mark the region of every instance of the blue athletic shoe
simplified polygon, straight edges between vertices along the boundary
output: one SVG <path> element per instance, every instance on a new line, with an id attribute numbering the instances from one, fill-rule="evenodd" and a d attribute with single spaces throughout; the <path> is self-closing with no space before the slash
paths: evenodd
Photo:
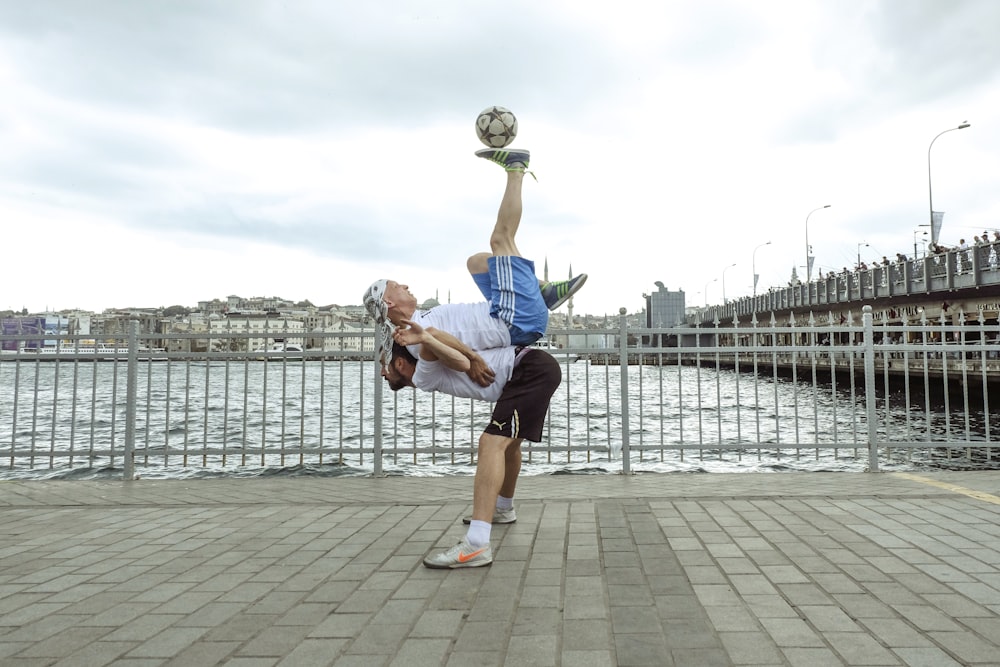
<path id="1" fill-rule="evenodd" d="M 566 281 L 555 281 L 547 283 L 541 288 L 542 295 L 547 307 L 550 311 L 556 310 L 578 291 L 585 283 L 587 279 L 587 274 L 582 273 Z"/>
<path id="2" fill-rule="evenodd" d="M 508 171 L 526 171 L 529 165 L 530 153 L 528 150 L 513 150 L 489 148 L 479 150 L 475 152 L 476 156 L 489 160 L 498 164 Z"/>

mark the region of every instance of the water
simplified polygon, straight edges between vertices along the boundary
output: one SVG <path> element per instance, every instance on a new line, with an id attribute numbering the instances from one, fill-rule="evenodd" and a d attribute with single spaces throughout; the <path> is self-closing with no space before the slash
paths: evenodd
<path id="1" fill-rule="evenodd" d="M 628 411 L 622 415 L 620 368 L 579 362 L 563 364 L 564 380 L 553 399 L 543 444 L 525 446 L 525 474 L 620 473 L 627 434 L 632 472 L 713 472 L 797 470 L 856 471 L 868 468 L 864 394 L 848 379 L 831 386 L 800 373 L 796 380 L 687 366 L 632 366 L 628 368 Z M 371 362 L 263 362 L 245 359 L 229 361 L 173 361 L 140 364 L 136 392 L 135 459 L 137 473 L 145 477 L 369 474 L 374 470 L 376 369 Z M 90 478 L 121 477 L 126 431 L 126 363 L 48 362 L 0 365 L 0 477 Z M 387 474 L 428 475 L 470 474 L 475 468 L 474 447 L 490 413 L 488 404 L 407 390 L 394 394 L 385 387 L 383 403 L 382 466 Z M 912 392 L 908 402 L 903 388 L 881 389 L 878 401 L 878 441 L 927 445 L 882 451 L 881 469 L 908 469 L 925 465 L 994 466 L 993 435 L 1000 431 L 1000 418 L 989 414 L 988 403 L 930 401 Z M 958 442 L 964 449 L 943 450 L 933 445 Z"/>

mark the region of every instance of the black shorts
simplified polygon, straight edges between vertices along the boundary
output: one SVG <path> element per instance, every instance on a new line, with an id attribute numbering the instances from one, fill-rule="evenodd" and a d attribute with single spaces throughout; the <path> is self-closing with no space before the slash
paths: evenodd
<path id="1" fill-rule="evenodd" d="M 490 423 L 484 433 L 516 439 L 525 439 L 535 442 L 541 442 L 545 417 L 548 410 L 551 398 L 561 382 L 561 370 L 558 362 L 544 350 L 528 349 L 514 367 L 512 374 L 494 408 Z"/>

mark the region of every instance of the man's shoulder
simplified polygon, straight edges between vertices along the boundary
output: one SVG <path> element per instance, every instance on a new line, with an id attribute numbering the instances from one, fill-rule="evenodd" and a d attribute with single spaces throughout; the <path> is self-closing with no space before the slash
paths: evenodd
<path id="1" fill-rule="evenodd" d="M 482 310 L 484 306 L 488 307 L 488 303 L 484 302 L 479 302 L 475 303 L 453 303 L 439 304 L 429 308 L 425 308 L 415 311 L 412 319 L 419 321 L 426 319 L 430 319 L 461 316 Z"/>

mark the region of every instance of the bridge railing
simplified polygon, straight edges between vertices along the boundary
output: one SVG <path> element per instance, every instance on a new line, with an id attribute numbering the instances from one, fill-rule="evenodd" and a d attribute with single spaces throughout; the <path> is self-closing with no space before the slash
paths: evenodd
<path id="1" fill-rule="evenodd" d="M 710 324 L 716 321 L 745 320 L 756 314 L 785 311 L 795 309 L 820 311 L 826 308 L 842 309 L 854 305 L 860 310 L 864 303 L 877 299 L 913 295 L 923 298 L 935 291 L 947 295 L 956 290 L 1000 286 L 1000 263 L 997 244 L 986 244 L 965 249 L 953 249 L 946 252 L 929 254 L 922 258 L 878 264 L 863 270 L 847 270 L 832 272 L 812 281 L 771 289 L 755 296 L 736 299 L 722 305 L 713 305 L 699 310 L 691 319 L 691 323 Z"/>
<path id="2" fill-rule="evenodd" d="M 622 472 L 768 469 L 876 470 L 897 465 L 996 466 L 998 422 L 989 398 L 1000 376 L 997 324 L 926 322 L 895 326 L 873 324 L 870 309 L 860 321 L 834 325 L 784 326 L 776 322 L 675 329 L 629 328 L 623 313 L 616 325 L 601 329 L 552 329 L 564 378 L 552 402 L 542 443 L 523 443 L 527 472 Z M 298 350 L 284 331 L 282 350 L 259 349 L 261 333 L 191 333 L 185 351 L 166 349 L 162 336 L 141 334 L 134 327 L 124 339 L 88 350 L 81 337 L 63 337 L 61 349 L 47 350 L 42 336 L 0 336 L 0 476 L 113 476 L 256 475 L 279 469 L 326 474 L 464 474 L 474 469 L 478 437 L 489 417 L 491 405 L 406 389 L 394 394 L 386 389 L 374 359 L 374 333 L 309 332 L 314 347 Z"/>

